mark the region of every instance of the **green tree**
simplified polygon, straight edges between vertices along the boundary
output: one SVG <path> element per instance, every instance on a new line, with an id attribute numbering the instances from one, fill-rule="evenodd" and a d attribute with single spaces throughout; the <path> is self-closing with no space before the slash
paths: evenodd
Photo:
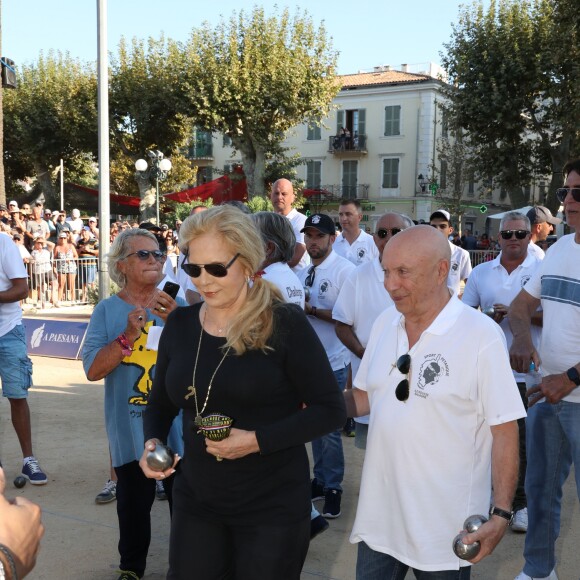
<path id="1" fill-rule="evenodd" d="M 550 193 L 562 184 L 562 168 L 569 157 L 578 154 L 580 123 L 580 49 L 576 0 L 492 0 L 487 11 L 482 2 L 461 8 L 458 21 L 454 26 L 450 42 L 445 45 L 446 52 L 442 54 L 442 64 L 448 73 L 450 83 L 445 91 L 449 101 L 448 110 L 452 123 L 464 129 L 477 153 L 476 167 L 481 175 L 492 176 L 509 194 L 513 207 L 520 207 L 526 203 L 522 187 L 530 184 L 536 175 L 552 175 Z M 549 203 L 553 208 L 557 203 L 552 193 Z"/>
<path id="2" fill-rule="evenodd" d="M 181 60 L 178 72 L 186 109 L 195 118 L 198 125 L 209 131 L 219 132 L 230 137 L 235 148 L 240 152 L 247 181 L 249 196 L 264 195 L 266 158 L 269 150 L 283 141 L 286 131 L 306 121 L 315 121 L 328 115 L 332 99 L 339 89 L 335 76 L 337 53 L 333 50 L 323 24 L 316 28 L 308 15 L 299 11 L 292 18 L 286 9 L 279 15 L 267 17 L 262 8 L 254 7 L 249 17 L 245 12 L 234 13 L 228 21 L 223 20 L 213 28 L 207 23 L 192 32 L 190 39 L 179 51 Z"/>
<path id="3" fill-rule="evenodd" d="M 113 160 L 111 174 L 112 183 L 119 192 L 127 194 L 138 191 L 141 198 L 141 219 L 149 219 L 155 215 L 155 184 L 153 179 L 137 179 L 134 164 L 139 158 L 147 159 L 147 150 L 161 150 L 172 162 L 172 170 L 168 175 L 164 188 L 171 189 L 190 185 L 194 182 L 196 170 L 185 158 L 182 151 L 192 134 L 193 120 L 186 114 L 177 86 L 176 64 L 178 60 L 178 46 L 162 38 L 157 40 L 151 38 L 146 41 L 134 39 L 129 44 L 122 38 L 116 55 L 112 58 L 110 92 L 112 146 Z"/>
<path id="4" fill-rule="evenodd" d="M 16 179 L 35 178 L 39 187 L 51 203 L 56 201 L 55 187 L 60 159 L 64 160 L 65 174 L 87 184 L 94 183 L 97 148 L 97 114 L 96 99 L 97 85 L 94 67 L 73 59 L 68 54 L 54 53 L 50 51 L 47 56 L 41 54 L 36 64 L 23 66 L 18 75 L 18 90 L 4 92 L 4 156 L 9 188 Z"/>
<path id="5" fill-rule="evenodd" d="M 464 196 L 467 184 L 474 177 L 474 162 L 475 158 L 474 151 L 469 142 L 463 135 L 460 130 L 448 138 L 441 138 L 437 140 L 436 148 L 439 166 L 431 166 L 431 173 L 440 187 L 436 191 L 434 196 L 439 206 L 448 209 L 457 220 L 457 231 L 461 234 L 462 220 L 466 208 L 470 206 Z"/>

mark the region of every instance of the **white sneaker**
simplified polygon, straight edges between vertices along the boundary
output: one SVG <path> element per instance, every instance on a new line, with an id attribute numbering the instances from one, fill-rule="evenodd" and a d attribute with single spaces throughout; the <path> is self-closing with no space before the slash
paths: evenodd
<path id="1" fill-rule="evenodd" d="M 548 577 L 531 577 L 522 571 L 514 580 L 558 580 L 558 578 L 555 570 L 554 568 Z"/>
<path id="2" fill-rule="evenodd" d="M 511 526 L 511 528 L 514 532 L 518 532 L 523 533 L 527 532 L 528 524 L 528 516 L 527 507 L 519 510 L 515 513 Z"/>

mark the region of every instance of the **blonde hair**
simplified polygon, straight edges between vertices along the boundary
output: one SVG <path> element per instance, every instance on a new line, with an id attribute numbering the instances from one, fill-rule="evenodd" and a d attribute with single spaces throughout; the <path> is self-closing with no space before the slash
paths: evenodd
<path id="1" fill-rule="evenodd" d="M 245 214 L 233 206 L 226 205 L 215 207 L 188 217 L 183 221 L 179 234 L 179 245 L 181 252 L 187 254 L 189 244 L 197 238 L 206 234 L 210 234 L 221 237 L 231 249 L 233 254 L 238 253 L 239 257 L 237 260 L 245 270 L 249 285 L 246 302 L 228 327 L 226 335 L 226 348 L 231 347 L 239 356 L 248 350 L 269 350 L 267 343 L 274 330 L 274 308 L 284 302 L 281 293 L 275 286 L 258 276 L 250 284 L 250 280 L 259 269 L 265 258 L 264 246 L 260 235 L 250 216 Z"/>

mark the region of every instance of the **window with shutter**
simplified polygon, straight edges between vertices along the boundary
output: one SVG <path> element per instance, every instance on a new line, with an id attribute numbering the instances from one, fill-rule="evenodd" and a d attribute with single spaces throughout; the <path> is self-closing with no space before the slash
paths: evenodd
<path id="1" fill-rule="evenodd" d="M 306 181 L 306 185 L 307 189 L 320 189 L 321 185 L 321 161 L 308 160 L 306 164 L 307 172 Z"/>
<path id="2" fill-rule="evenodd" d="M 399 158 L 388 158 L 383 160 L 383 177 L 382 188 L 399 188 Z"/>
<path id="3" fill-rule="evenodd" d="M 321 127 L 318 125 L 314 123 L 310 123 L 308 124 L 307 133 L 307 140 L 311 141 L 312 140 L 320 140 L 321 138 Z"/>
<path id="4" fill-rule="evenodd" d="M 400 135 L 400 122 L 401 106 L 398 105 L 394 106 L 385 106 L 385 125 L 384 136 L 393 136 Z"/>

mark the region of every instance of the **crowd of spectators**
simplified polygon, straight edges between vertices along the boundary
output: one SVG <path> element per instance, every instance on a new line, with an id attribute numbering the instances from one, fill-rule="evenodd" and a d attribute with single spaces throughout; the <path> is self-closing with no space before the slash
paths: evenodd
<path id="1" fill-rule="evenodd" d="M 12 199 L 7 206 L 0 204 L 0 233 L 10 236 L 18 248 L 29 275 L 29 301 L 43 309 L 47 304 L 58 307 L 63 303 L 87 302 L 89 290 L 95 288 L 99 248 L 99 238 L 98 219 L 92 216 L 82 220 L 80 210 L 74 208 L 69 216 L 66 211 L 46 209 L 40 200 L 20 205 Z M 155 232 L 166 249 L 171 266 L 175 272 L 179 251 L 177 244 L 177 234 L 181 222 L 177 220 L 175 230 L 164 224 Z M 110 225 L 110 243 L 124 230 L 140 227 L 137 221 L 116 221 Z"/>

